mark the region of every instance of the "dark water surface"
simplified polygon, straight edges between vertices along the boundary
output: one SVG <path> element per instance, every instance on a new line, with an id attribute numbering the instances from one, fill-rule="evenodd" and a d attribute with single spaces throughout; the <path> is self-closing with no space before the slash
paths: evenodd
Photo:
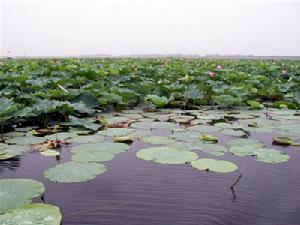
<path id="1" fill-rule="evenodd" d="M 285 148 L 276 146 L 276 148 L 288 153 L 291 158 L 287 163 L 277 164 L 270 164 L 258 162 L 250 157 L 239 157 L 227 154 L 221 158 L 234 162 L 239 166 L 239 170 L 235 172 L 226 174 L 203 172 L 192 168 L 188 165 L 162 165 L 144 161 L 135 156 L 136 151 L 150 145 L 135 141 L 129 151 L 119 155 L 113 160 L 107 163 L 108 171 L 102 175 L 97 176 L 94 180 L 85 183 L 69 184 L 63 184 L 51 182 L 43 177 L 43 171 L 58 163 L 55 158 L 42 156 L 38 153 L 26 153 L 18 159 L 0 163 L 0 178 L 29 178 L 41 181 L 46 187 L 44 198 L 46 203 L 53 204 L 60 207 L 63 215 L 62 225 L 184 225 L 300 225 L 300 147 Z M 271 135 L 257 135 L 250 138 L 262 140 L 266 145 L 271 146 Z M 62 150 L 61 161 L 70 161 L 70 146 Z M 238 177 L 242 172 L 242 177 L 232 192 L 230 188 Z M 223 136 L 220 145 L 225 143 L 229 140 Z M 208 154 L 200 153 L 200 157 L 212 157 Z M 39 197 L 33 202 L 43 202 Z M 155 131 L 156 135 L 164 133 L 161 131 Z"/>

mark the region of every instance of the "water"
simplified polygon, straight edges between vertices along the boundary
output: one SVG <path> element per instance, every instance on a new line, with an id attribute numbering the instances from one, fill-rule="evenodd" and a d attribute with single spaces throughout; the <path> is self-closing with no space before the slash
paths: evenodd
<path id="1" fill-rule="evenodd" d="M 239 157 L 228 154 L 220 158 L 229 160 L 239 165 L 239 170 L 230 174 L 210 173 L 193 169 L 188 165 L 162 165 L 144 161 L 135 156 L 136 151 L 150 145 L 135 141 L 129 151 L 118 156 L 113 160 L 107 163 L 108 171 L 102 175 L 97 176 L 94 180 L 85 183 L 71 184 L 62 184 L 51 182 L 43 177 L 43 171 L 58 163 L 55 158 L 44 157 L 37 153 L 26 153 L 17 160 L 0 162 L 0 178 L 31 178 L 41 181 L 46 187 L 44 198 L 45 202 L 59 206 L 63 215 L 62 225 L 122 225 L 126 224 L 135 225 L 201 225 L 289 225 L 300 225 L 300 181 L 299 177 L 300 171 L 300 147 L 286 148 L 276 146 L 276 148 L 288 153 L 291 158 L 287 163 L 279 164 L 268 164 L 255 161 L 250 157 Z M 266 145 L 271 146 L 271 135 L 255 135 L 250 138 L 262 140 Z M 70 146 L 62 150 L 61 162 L 70 160 Z M 241 172 L 242 176 L 233 191 L 229 188 L 237 179 Z M 224 144 L 229 139 L 222 136 L 220 144 Z M 42 202 L 42 198 L 36 198 L 33 202 Z M 164 135 L 164 131 L 157 131 L 154 133 Z M 201 158 L 210 155 L 202 153 Z"/>

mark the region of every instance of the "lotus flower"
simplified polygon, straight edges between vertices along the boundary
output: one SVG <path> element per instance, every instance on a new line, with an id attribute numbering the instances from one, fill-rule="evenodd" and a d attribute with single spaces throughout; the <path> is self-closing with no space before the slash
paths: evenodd
<path id="1" fill-rule="evenodd" d="M 99 64 L 98 66 L 99 68 L 103 68 L 105 66 L 103 64 Z"/>
<path id="2" fill-rule="evenodd" d="M 217 69 L 220 70 L 222 69 L 222 66 L 221 65 L 217 65 Z"/>
<path id="3" fill-rule="evenodd" d="M 286 70 L 282 70 L 281 73 L 283 75 L 287 75 L 288 73 L 288 71 Z"/>
<path id="4" fill-rule="evenodd" d="M 210 71 L 209 70 L 208 74 L 210 77 L 214 77 L 215 75 L 215 73 Z"/>

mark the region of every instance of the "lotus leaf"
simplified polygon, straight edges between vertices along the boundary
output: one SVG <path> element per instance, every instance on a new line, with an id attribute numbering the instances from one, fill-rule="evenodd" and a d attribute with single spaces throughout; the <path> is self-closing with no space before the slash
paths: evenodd
<path id="1" fill-rule="evenodd" d="M 72 162 L 64 162 L 66 163 L 59 164 L 54 167 L 49 169 L 44 172 L 44 176 L 48 179 L 54 182 L 65 183 L 70 183 L 85 182 L 93 179 L 98 175 L 103 173 L 106 171 L 106 167 L 104 165 L 97 163 L 92 163 Z"/>
<path id="2" fill-rule="evenodd" d="M 280 145 L 289 146 L 289 145 L 294 146 L 299 146 L 299 143 L 296 143 L 295 140 L 291 139 L 293 138 L 287 137 L 273 137 L 273 143 Z"/>
<path id="3" fill-rule="evenodd" d="M 198 159 L 200 160 L 192 161 L 191 163 L 192 167 L 201 170 L 211 171 L 215 172 L 224 173 L 232 172 L 238 169 L 238 168 L 235 164 L 228 161 L 219 160 L 211 159 Z"/>
<path id="4" fill-rule="evenodd" d="M 110 152 L 98 151 L 92 150 L 86 149 L 88 150 L 78 150 L 75 152 L 73 154 L 71 158 L 73 161 L 80 162 L 87 162 L 85 163 L 92 162 L 104 162 L 112 160 L 115 156 L 116 155 Z"/>
<path id="5" fill-rule="evenodd" d="M 39 196 L 40 195 L 44 192 L 44 188 L 43 184 L 37 181 L 29 179 L 1 179 L 0 182 L 0 214 L 6 212 L 10 211 L 15 208 L 31 203 L 31 200 L 35 197 Z"/>
<path id="6" fill-rule="evenodd" d="M 158 145 L 165 145 L 173 143 L 175 140 L 172 139 L 168 137 L 158 136 L 146 136 L 141 138 L 141 141 L 146 143 Z"/>
<path id="7" fill-rule="evenodd" d="M 77 136 L 69 140 L 72 141 L 70 142 L 83 144 L 86 143 L 96 143 L 103 142 L 105 138 L 106 137 L 101 136 L 96 134 L 97 135 L 85 135 Z"/>
<path id="8" fill-rule="evenodd" d="M 98 134 L 106 136 L 125 136 L 135 131 L 133 130 L 135 129 L 127 128 L 108 128 L 108 129 L 100 131 L 98 131 Z"/>
<path id="9" fill-rule="evenodd" d="M 216 144 L 211 144 L 197 143 L 193 143 L 193 148 L 198 149 L 202 151 L 216 156 L 220 156 L 224 155 L 224 154 L 227 150 L 224 146 Z"/>
<path id="10" fill-rule="evenodd" d="M 168 122 L 136 122 L 132 124 L 131 127 L 141 129 L 174 129 L 178 126 L 176 124 Z"/>
<path id="11" fill-rule="evenodd" d="M 156 163 L 167 164 L 184 164 L 198 159 L 198 155 L 196 153 L 188 151 L 183 151 L 173 147 L 166 146 L 164 147 L 154 147 L 143 149 L 142 149 L 136 153 L 137 157 L 147 161 L 152 161 Z"/>
<path id="12" fill-rule="evenodd" d="M 46 139 L 42 137 L 26 136 L 24 137 L 15 137 L 7 140 L 6 143 L 12 144 L 25 145 L 29 145 L 43 143 Z"/>
<path id="13" fill-rule="evenodd" d="M 69 132 L 59 132 L 61 133 L 57 133 L 45 136 L 44 138 L 48 139 L 49 140 L 64 140 L 76 137 L 77 136 L 78 136 L 77 134 Z"/>
<path id="14" fill-rule="evenodd" d="M 218 142 L 218 137 L 211 135 L 206 134 L 202 134 L 201 136 L 200 134 L 200 139 L 201 141 L 210 142 Z"/>
<path id="15" fill-rule="evenodd" d="M 61 154 L 57 151 L 53 150 L 49 149 L 50 150 L 47 150 L 40 153 L 44 156 L 50 156 L 48 157 L 54 156 L 58 156 Z"/>
<path id="16" fill-rule="evenodd" d="M 72 153 L 76 153 L 78 151 L 86 151 L 84 150 L 91 151 L 98 151 L 111 153 L 116 155 L 120 153 L 124 152 L 128 150 L 129 146 L 123 143 L 117 143 L 105 142 L 102 142 L 98 143 L 94 143 L 82 144 L 78 146 L 73 147 L 72 149 Z"/>
<path id="17" fill-rule="evenodd" d="M 0 224 L 5 225 L 26 225 L 30 224 L 35 225 L 60 225 L 61 223 L 62 216 L 60 212 L 58 207 L 52 205 L 46 204 L 30 204 L 18 208 L 8 213 L 6 213 L 2 215 L 0 215 Z"/>
<path id="18" fill-rule="evenodd" d="M 259 149 L 261 150 L 257 152 L 257 161 L 265 162 L 266 163 L 281 163 L 286 162 L 290 159 L 289 155 L 285 154 L 280 151 L 276 149 L 272 149 L 262 148 L 264 149 Z"/>

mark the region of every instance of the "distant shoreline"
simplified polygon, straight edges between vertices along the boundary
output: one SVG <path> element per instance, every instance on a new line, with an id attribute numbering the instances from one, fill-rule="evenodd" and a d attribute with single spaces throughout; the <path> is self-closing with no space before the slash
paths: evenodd
<path id="1" fill-rule="evenodd" d="M 197 55 L 190 55 L 172 54 L 168 55 L 160 54 L 148 54 L 150 55 L 144 54 L 146 55 L 86 55 L 54 56 L 8 56 L 10 57 L 5 56 L 5 57 L 1 56 L 0 58 L 1 60 L 10 59 L 42 59 L 63 58 L 87 58 L 95 59 L 100 58 L 98 59 L 105 58 L 173 58 L 194 59 L 230 59 L 234 60 L 234 59 L 238 60 L 242 59 L 257 60 L 300 60 L 300 56 L 266 56 L 244 55 L 207 55 L 203 56 Z"/>

